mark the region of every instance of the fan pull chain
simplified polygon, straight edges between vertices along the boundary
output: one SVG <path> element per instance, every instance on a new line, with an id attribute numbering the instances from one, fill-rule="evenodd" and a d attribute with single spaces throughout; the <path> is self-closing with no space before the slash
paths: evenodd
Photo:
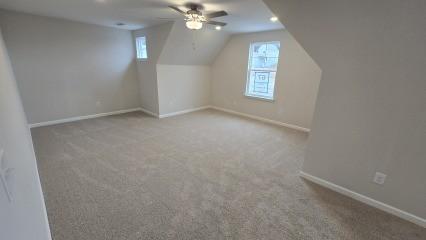
<path id="1" fill-rule="evenodd" d="M 193 30 L 192 39 L 192 47 L 193 51 L 196 51 L 196 45 L 195 41 L 196 37 L 196 31 Z"/>

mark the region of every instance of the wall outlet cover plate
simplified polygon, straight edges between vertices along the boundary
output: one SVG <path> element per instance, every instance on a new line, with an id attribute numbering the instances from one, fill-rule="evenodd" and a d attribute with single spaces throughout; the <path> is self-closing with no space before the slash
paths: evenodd
<path id="1" fill-rule="evenodd" d="M 382 173 L 378 172 L 376 172 L 373 180 L 374 182 L 381 185 L 384 184 L 385 180 L 386 180 L 386 175 Z"/>

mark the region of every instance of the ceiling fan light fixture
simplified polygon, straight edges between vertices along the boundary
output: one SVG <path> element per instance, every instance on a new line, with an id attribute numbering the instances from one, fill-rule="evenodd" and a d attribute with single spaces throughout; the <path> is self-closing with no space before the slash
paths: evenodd
<path id="1" fill-rule="evenodd" d="M 194 20 L 190 20 L 186 22 L 186 27 L 192 30 L 198 30 L 202 28 L 203 27 L 203 23 L 199 21 Z"/>
<path id="2" fill-rule="evenodd" d="M 202 11 L 204 8 L 202 5 L 198 4 L 186 4 L 185 7 L 190 9 L 188 11 L 184 11 L 182 10 L 177 6 L 170 6 L 168 7 L 184 16 L 185 16 L 185 24 L 188 29 L 194 30 L 198 30 L 202 28 L 204 23 L 220 27 L 216 27 L 216 30 L 220 30 L 223 26 L 226 26 L 226 23 L 223 22 L 213 21 L 210 19 L 214 18 L 226 16 L 228 15 L 228 13 L 224 11 L 220 11 L 209 13 L 205 15 L 204 15 Z"/>
<path id="3" fill-rule="evenodd" d="M 197 13 L 191 13 L 186 15 L 186 24 L 187 28 L 191 29 L 192 30 L 198 30 L 202 28 L 203 26 L 203 22 L 207 21 L 206 20 L 205 17 Z"/>

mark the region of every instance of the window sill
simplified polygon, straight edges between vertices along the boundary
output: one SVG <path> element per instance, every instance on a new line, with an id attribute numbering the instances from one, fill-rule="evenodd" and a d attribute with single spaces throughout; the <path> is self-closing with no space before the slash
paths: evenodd
<path id="1" fill-rule="evenodd" d="M 259 96 L 244 94 L 244 96 L 250 99 L 263 101 L 270 102 L 274 102 L 276 101 L 272 98 L 267 98 Z"/>

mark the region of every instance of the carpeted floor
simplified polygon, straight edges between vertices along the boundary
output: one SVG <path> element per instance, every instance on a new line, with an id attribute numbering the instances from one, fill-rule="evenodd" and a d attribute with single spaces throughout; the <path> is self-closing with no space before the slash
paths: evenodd
<path id="1" fill-rule="evenodd" d="M 341 240 L 348 239 L 371 240 L 376 239 L 409 240 L 426 240 L 425 229 L 301 179 L 298 174 L 302 164 L 307 134 L 211 110 L 207 110 L 159 120 L 140 113 L 132 113 L 33 129 L 32 131 L 51 228 L 54 240 L 70 240 L 197 239 L 272 239 L 314 239 Z"/>

